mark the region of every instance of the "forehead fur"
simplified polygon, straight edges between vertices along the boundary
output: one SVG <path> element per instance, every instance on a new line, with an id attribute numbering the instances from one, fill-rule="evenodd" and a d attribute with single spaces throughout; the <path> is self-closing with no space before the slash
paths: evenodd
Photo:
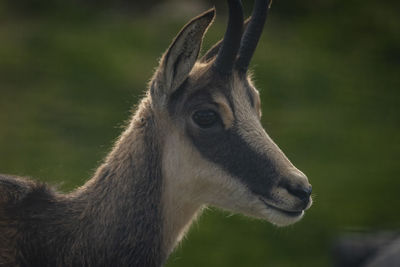
<path id="1" fill-rule="evenodd" d="M 259 113 L 259 99 L 257 90 L 255 89 L 249 76 L 240 75 L 235 72 L 228 76 L 224 77 L 219 75 L 212 67 L 212 62 L 206 63 L 196 63 L 187 79 L 171 96 L 168 107 L 171 115 L 176 115 L 181 112 L 192 108 L 193 99 L 199 98 L 199 102 L 209 102 L 218 105 L 225 125 L 232 125 L 236 111 L 243 113 L 251 112 L 253 114 Z"/>

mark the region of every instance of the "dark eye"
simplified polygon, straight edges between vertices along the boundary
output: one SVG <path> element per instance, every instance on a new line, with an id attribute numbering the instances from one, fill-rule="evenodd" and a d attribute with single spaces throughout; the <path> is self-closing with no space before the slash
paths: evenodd
<path id="1" fill-rule="evenodd" d="M 203 128 L 209 128 L 213 126 L 214 124 L 218 122 L 219 118 L 218 114 L 214 111 L 209 109 L 205 110 L 199 110 L 195 112 L 192 116 L 193 121 L 199 126 Z"/>

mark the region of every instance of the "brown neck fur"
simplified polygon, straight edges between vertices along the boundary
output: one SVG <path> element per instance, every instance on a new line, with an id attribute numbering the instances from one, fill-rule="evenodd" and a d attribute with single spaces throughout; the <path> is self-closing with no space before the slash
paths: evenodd
<path id="1" fill-rule="evenodd" d="M 14 189 L 13 194 L 0 204 L 0 223 L 0 236 L 8 235 L 7 244 L 0 242 L 0 260 L 19 266 L 161 266 L 168 256 L 162 245 L 162 222 L 161 199 L 162 192 L 161 147 L 160 140 L 157 136 L 156 124 L 150 98 L 146 97 L 142 102 L 138 110 L 127 128 L 116 143 L 112 151 L 90 180 L 82 187 L 67 195 L 58 194 L 42 184 L 22 180 L 0 175 L 0 191 Z M 15 248 L 9 249 L 10 243 Z"/>

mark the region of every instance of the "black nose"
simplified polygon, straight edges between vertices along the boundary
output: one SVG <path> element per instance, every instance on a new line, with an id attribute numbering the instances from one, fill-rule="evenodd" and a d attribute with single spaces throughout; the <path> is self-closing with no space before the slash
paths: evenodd
<path id="1" fill-rule="evenodd" d="M 307 205 L 312 192 L 312 186 L 310 185 L 306 185 L 308 186 L 297 186 L 293 187 L 291 186 L 287 187 L 288 192 L 292 194 L 297 197 L 304 202 L 307 202 Z"/>
<path id="2" fill-rule="evenodd" d="M 292 172 L 287 176 L 280 181 L 280 185 L 288 191 L 288 193 L 300 200 L 301 202 L 298 201 L 296 205 L 299 209 L 303 209 L 307 208 L 307 207 L 310 202 L 310 198 L 312 191 L 312 187 L 308 182 L 308 180 L 306 176 L 301 172 Z"/>

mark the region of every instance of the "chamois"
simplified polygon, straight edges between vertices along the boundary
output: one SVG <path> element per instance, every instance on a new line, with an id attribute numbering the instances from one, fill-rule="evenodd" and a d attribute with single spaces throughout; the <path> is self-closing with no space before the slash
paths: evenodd
<path id="1" fill-rule="evenodd" d="M 202 57 L 198 58 L 203 36 L 215 17 L 213 8 L 189 21 L 178 34 L 163 56 L 149 84 L 146 96 L 142 99 L 130 122 L 117 141 L 109 154 L 91 178 L 82 186 L 67 194 L 61 194 L 41 182 L 0 174 L 0 266 L 162 266 L 203 206 L 209 205 L 267 220 L 276 225 L 284 226 L 299 221 L 311 204 L 311 187 L 306 176 L 293 165 L 266 133 L 260 122 L 261 112 L 259 94 L 247 74 L 247 70 L 263 28 L 269 7 L 269 0 L 256 0 L 251 18 L 245 26 L 241 0 L 228 0 L 229 10 L 228 26 L 223 39 L 213 47 Z"/>

